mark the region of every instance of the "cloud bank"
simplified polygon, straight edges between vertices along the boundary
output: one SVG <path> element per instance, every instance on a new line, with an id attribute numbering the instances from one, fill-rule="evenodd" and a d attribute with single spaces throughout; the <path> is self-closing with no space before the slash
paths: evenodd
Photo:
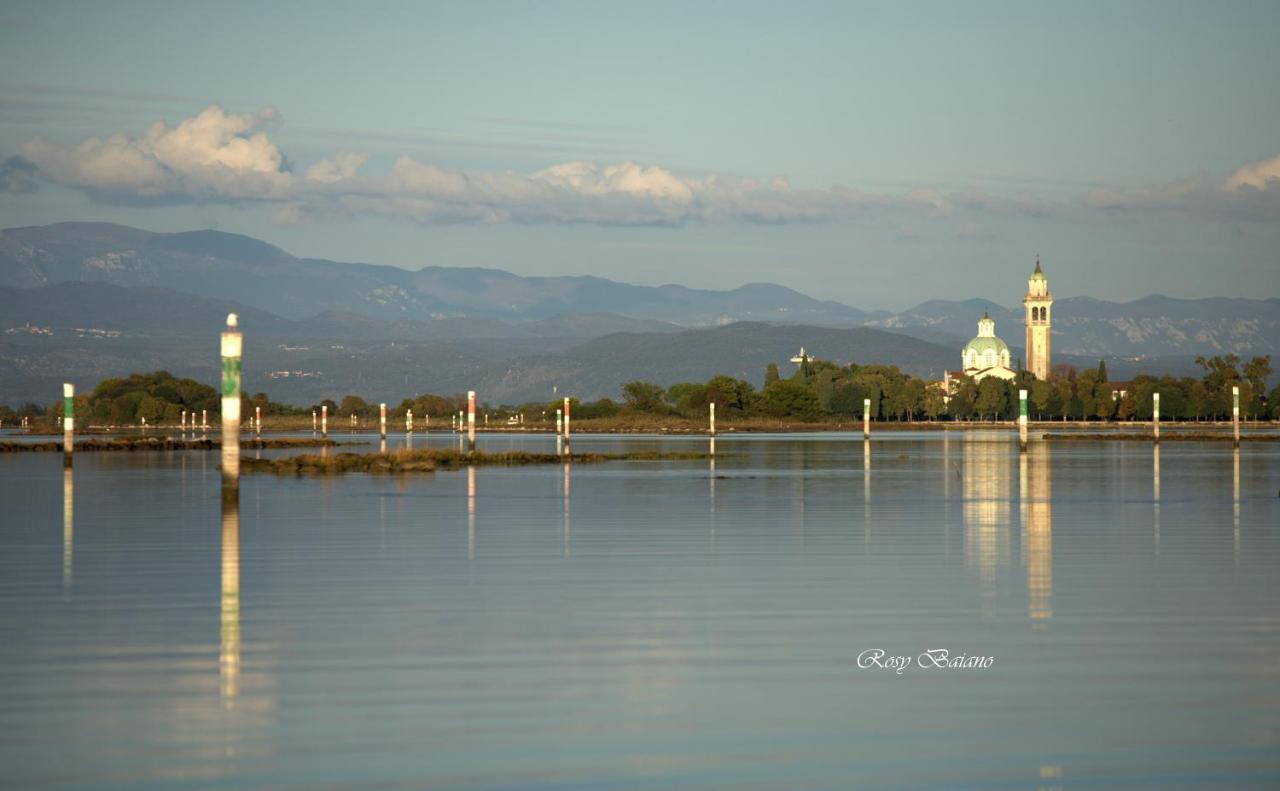
<path id="1" fill-rule="evenodd" d="M 77 189 L 100 201 L 130 204 L 197 203 L 272 203 L 278 222 L 299 223 L 332 213 L 381 215 L 424 223 L 587 223 L 603 225 L 669 225 L 734 222 L 769 223 L 820 222 L 894 212 L 938 218 L 961 212 L 1044 216 L 1074 212 L 1171 212 L 1259 220 L 1280 219 L 1280 157 L 1245 165 L 1217 184 L 1205 177 L 1150 187 L 1092 191 L 1074 201 L 1051 201 L 1026 193 L 1002 197 L 973 190 L 945 193 L 926 184 L 899 194 L 868 192 L 838 185 L 823 189 L 796 189 L 781 175 L 765 181 L 726 175 L 682 176 L 655 165 L 569 161 L 529 174 L 510 172 L 469 172 L 445 168 L 403 155 L 382 173 L 366 174 L 367 154 L 341 151 L 298 172 L 266 132 L 280 119 L 273 107 L 239 115 L 214 105 L 172 126 L 157 121 L 139 136 L 117 134 L 67 147 L 38 139 L 20 145 L 17 155 L 0 162 L 0 190 L 11 193 L 31 192 L 41 181 Z"/>

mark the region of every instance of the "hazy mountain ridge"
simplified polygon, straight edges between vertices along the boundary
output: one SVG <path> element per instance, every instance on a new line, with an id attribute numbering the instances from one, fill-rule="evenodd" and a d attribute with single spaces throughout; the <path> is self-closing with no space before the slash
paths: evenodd
<path id="1" fill-rule="evenodd" d="M 0 285 L 27 288 L 78 280 L 125 286 L 150 286 L 232 300 L 296 320 L 327 311 L 348 311 L 386 320 L 421 320 L 473 316 L 515 321 L 543 319 L 566 313 L 613 313 L 629 317 L 692 326 L 747 320 L 856 324 L 874 315 L 834 302 L 817 300 L 781 286 L 757 283 L 728 291 L 699 290 L 673 285 L 654 287 L 632 285 L 591 276 L 523 277 L 497 269 L 432 267 L 411 271 L 392 266 L 297 258 L 276 247 L 248 237 L 213 230 L 164 234 L 104 223 L 65 223 L 0 230 Z"/>

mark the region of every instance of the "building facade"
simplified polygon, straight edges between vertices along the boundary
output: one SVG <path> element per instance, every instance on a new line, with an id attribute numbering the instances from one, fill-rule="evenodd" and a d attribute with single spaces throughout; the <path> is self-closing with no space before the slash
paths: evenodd
<path id="1" fill-rule="evenodd" d="M 1047 381 L 1051 365 L 1050 361 L 1051 307 L 1053 300 L 1047 285 L 1047 280 L 1042 270 L 1038 257 L 1035 268 L 1028 281 L 1028 290 L 1024 298 L 1024 307 L 1026 367 L 1037 379 Z"/>

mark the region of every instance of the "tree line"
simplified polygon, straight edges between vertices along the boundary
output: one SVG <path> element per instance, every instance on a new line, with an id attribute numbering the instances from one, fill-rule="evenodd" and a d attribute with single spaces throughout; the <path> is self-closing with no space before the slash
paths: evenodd
<path id="1" fill-rule="evenodd" d="M 1244 419 L 1280 419 L 1280 386 L 1265 392 L 1273 371 L 1269 355 L 1244 360 L 1230 355 L 1196 358 L 1204 374 L 1200 378 L 1140 375 L 1123 384 L 1109 381 L 1105 363 L 1081 372 L 1068 365 L 1056 365 L 1045 382 L 1022 370 L 1009 382 L 991 376 L 979 382 L 961 376 L 946 393 L 939 382 L 916 378 L 891 365 L 840 365 L 826 360 L 808 359 L 786 378 L 770 363 L 760 389 L 746 380 L 719 374 L 702 383 L 682 382 L 666 386 L 639 380 L 623 384 L 621 403 L 608 398 L 587 402 L 570 399 L 574 419 L 610 418 L 634 414 L 704 419 L 712 402 L 720 419 L 770 418 L 808 421 L 860 419 L 867 400 L 873 418 L 880 421 L 1013 419 L 1018 414 L 1018 390 L 1027 388 L 1030 417 L 1040 420 L 1151 420 L 1153 392 L 1161 393 L 1161 417 L 1176 420 L 1213 420 L 1231 417 L 1231 387 L 1239 387 L 1241 412 Z M 177 423 L 184 408 L 195 416 L 206 410 L 212 419 L 220 410 L 220 393 L 213 387 L 163 370 L 101 380 L 90 393 L 77 396 L 77 414 L 91 425 L 123 425 Z M 265 392 L 242 395 L 242 415 L 251 416 L 259 408 L 264 416 L 308 417 L 328 405 L 330 419 L 355 415 L 364 420 L 377 419 L 380 405 L 353 394 L 302 407 L 271 401 Z M 418 417 L 445 417 L 466 410 L 466 395 L 422 394 L 388 407 L 389 417 L 401 420 L 409 409 Z M 552 419 L 562 401 L 499 406 L 482 405 L 481 410 L 500 421 L 521 412 L 530 420 Z M 62 414 L 61 400 L 44 406 L 0 407 L 0 420 L 13 423 L 22 416 L 55 419 Z"/>

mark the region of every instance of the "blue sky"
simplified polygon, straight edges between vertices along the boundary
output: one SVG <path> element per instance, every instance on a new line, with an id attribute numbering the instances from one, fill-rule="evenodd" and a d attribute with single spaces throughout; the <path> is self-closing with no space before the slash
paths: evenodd
<path id="1" fill-rule="evenodd" d="M 1280 296 L 1280 55 L 1280 3 L 701 4 L 6 3 L 0 17 L 0 225 L 40 224 L 69 219 L 115 221 L 161 231 L 213 227 L 263 238 L 300 255 L 392 263 L 493 266 L 524 274 L 594 274 L 637 283 L 724 287 L 769 280 L 867 308 L 901 308 L 929 298 L 982 296 L 1013 304 L 1037 252 L 1057 294 L 1127 299 L 1154 292 L 1183 296 Z"/>

